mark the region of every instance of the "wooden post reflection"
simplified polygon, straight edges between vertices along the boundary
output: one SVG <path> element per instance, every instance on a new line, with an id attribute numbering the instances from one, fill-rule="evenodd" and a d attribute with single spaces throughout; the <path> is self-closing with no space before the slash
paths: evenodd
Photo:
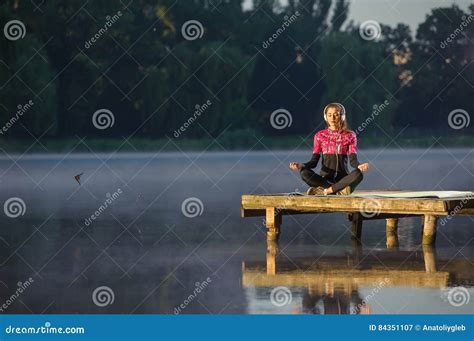
<path id="1" fill-rule="evenodd" d="M 278 252 L 279 246 L 277 241 L 275 240 L 267 240 L 266 266 L 267 274 L 270 275 L 275 275 L 276 273 L 276 256 Z"/>
<path id="2" fill-rule="evenodd" d="M 429 273 L 437 272 L 436 251 L 435 247 L 432 245 L 424 245 L 422 246 L 424 259 L 425 269 L 428 274 Z"/>
<path id="3" fill-rule="evenodd" d="M 395 248 L 399 246 L 398 233 L 398 219 L 394 218 L 388 218 L 390 219 L 386 219 L 386 244 L 387 248 Z"/>
<path id="4" fill-rule="evenodd" d="M 359 265 L 361 261 L 362 257 L 362 243 L 357 239 L 352 239 L 351 243 L 352 249 L 352 257 L 351 257 L 348 265 L 350 266 Z"/>
<path id="5" fill-rule="evenodd" d="M 351 239 L 360 241 L 361 239 L 362 230 L 363 218 L 361 214 L 359 213 L 353 213 L 351 217 L 352 218 L 351 235 Z"/>

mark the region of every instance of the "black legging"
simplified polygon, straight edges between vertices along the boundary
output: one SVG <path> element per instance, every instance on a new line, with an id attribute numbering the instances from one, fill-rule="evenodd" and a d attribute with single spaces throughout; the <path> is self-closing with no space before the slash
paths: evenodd
<path id="1" fill-rule="evenodd" d="M 300 171 L 301 178 L 311 187 L 319 187 L 328 188 L 332 186 L 334 194 L 348 186 L 350 186 L 352 193 L 358 184 L 363 180 L 363 176 L 362 172 L 358 169 L 353 170 L 350 174 L 342 173 L 338 173 L 336 177 L 334 177 L 334 173 L 321 172 L 321 176 L 308 168 L 302 168 Z"/>

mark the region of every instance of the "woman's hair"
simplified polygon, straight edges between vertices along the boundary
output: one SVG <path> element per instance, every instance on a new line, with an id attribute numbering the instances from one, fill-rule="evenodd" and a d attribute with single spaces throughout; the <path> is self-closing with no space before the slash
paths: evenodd
<path id="1" fill-rule="evenodd" d="M 324 116 L 326 116 L 326 113 L 329 108 L 335 108 L 340 115 L 341 120 L 340 118 L 341 125 L 342 126 L 338 127 L 344 131 L 350 132 L 351 130 L 347 122 L 347 118 L 344 120 L 342 120 L 342 112 L 344 109 L 337 103 L 331 103 L 327 105 L 324 110 Z M 329 128 L 329 125 L 327 121 L 326 122 L 326 128 Z"/>

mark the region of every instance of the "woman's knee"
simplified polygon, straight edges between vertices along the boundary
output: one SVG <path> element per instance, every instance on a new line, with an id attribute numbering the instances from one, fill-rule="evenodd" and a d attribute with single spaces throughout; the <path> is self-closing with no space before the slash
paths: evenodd
<path id="1" fill-rule="evenodd" d="M 356 169 L 355 171 L 356 175 L 356 179 L 359 183 L 360 182 L 363 180 L 364 176 L 362 172 L 361 173 L 360 169 Z"/>
<path id="2" fill-rule="evenodd" d="M 301 177 L 304 181 L 308 181 L 311 177 L 313 173 L 312 171 L 306 168 L 302 168 L 300 171 L 300 175 Z"/>
<path id="3" fill-rule="evenodd" d="M 352 181 L 358 182 L 362 181 L 364 177 L 362 172 L 357 168 L 352 171 L 349 176 L 351 177 Z"/>

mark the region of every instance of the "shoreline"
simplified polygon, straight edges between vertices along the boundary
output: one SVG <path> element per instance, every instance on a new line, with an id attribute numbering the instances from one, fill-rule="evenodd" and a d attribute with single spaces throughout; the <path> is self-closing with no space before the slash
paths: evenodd
<path id="1" fill-rule="evenodd" d="M 103 158 L 110 159 L 148 159 L 152 158 L 173 160 L 183 156 L 205 158 L 241 156 L 248 153 L 250 157 L 272 155 L 276 156 L 283 155 L 301 155 L 305 157 L 311 154 L 311 151 L 307 149 L 299 149 L 293 150 L 283 149 L 261 150 L 245 150 L 241 149 L 229 150 L 208 150 L 204 152 L 199 150 L 188 150 L 184 151 L 173 150 L 161 151 L 157 150 L 141 151 L 96 151 L 92 152 L 88 151 L 72 152 L 34 152 L 22 154 L 14 152 L 0 153 L 0 162 L 17 160 L 26 161 L 68 158 L 70 160 L 89 160 L 91 157 L 99 159 Z M 376 154 L 382 151 L 386 154 L 397 153 L 403 152 L 408 155 L 423 153 L 428 154 L 426 155 L 452 152 L 453 153 L 459 152 L 465 154 L 469 154 L 473 149 L 469 147 L 448 147 L 448 152 L 443 147 L 439 148 L 434 147 L 427 151 L 426 148 L 419 148 L 419 147 L 400 149 L 396 147 L 382 148 L 384 147 L 372 147 L 368 148 L 359 149 L 359 154 L 364 155 L 375 153 Z"/>
<path id="2" fill-rule="evenodd" d="M 306 151 L 312 147 L 312 137 L 306 139 L 302 136 L 268 137 L 258 138 L 254 136 L 243 140 L 231 139 L 189 139 L 171 138 L 151 139 L 139 138 L 131 139 L 127 142 L 123 139 L 103 139 L 91 138 L 81 142 L 80 138 L 72 139 L 45 139 L 38 142 L 34 140 L 0 140 L 0 150 L 5 153 L 19 154 L 82 153 L 94 153 L 115 152 L 119 153 L 166 152 L 178 152 L 183 151 L 190 152 L 215 151 L 246 151 L 250 150 L 255 151 Z M 387 137 L 377 138 L 370 137 L 359 139 L 358 148 L 363 150 L 382 148 L 392 149 L 400 146 L 404 149 L 435 148 L 474 148 L 474 136 L 462 135 L 456 136 L 440 137 L 437 143 L 435 136 L 430 136 L 407 138 L 399 138 L 394 142 Z"/>

